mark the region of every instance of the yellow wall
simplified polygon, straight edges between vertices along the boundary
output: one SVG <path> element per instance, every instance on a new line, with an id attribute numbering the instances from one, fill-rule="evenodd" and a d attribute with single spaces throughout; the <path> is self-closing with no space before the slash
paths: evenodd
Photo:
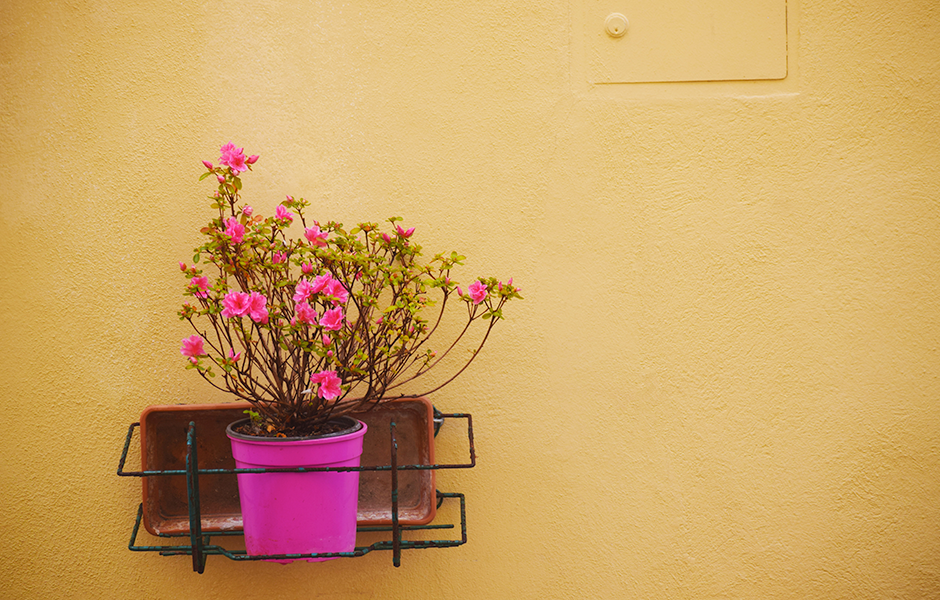
<path id="1" fill-rule="evenodd" d="M 0 596 L 7 598 L 879 598 L 940 597 L 940 206 L 940 17 L 934 1 L 789 1 L 786 79 L 779 81 L 594 85 L 588 82 L 594 39 L 584 34 L 590 0 L 227 2 L 0 2 L 0 451 Z M 268 212 L 288 192 L 313 200 L 319 217 L 350 222 L 403 214 L 429 247 L 455 247 L 470 255 L 468 272 L 514 276 L 525 292 L 472 371 L 433 399 L 440 408 L 474 413 L 480 466 L 440 475 L 440 487 L 468 495 L 470 544 L 457 549 L 407 552 L 396 570 L 388 553 L 318 565 L 239 564 L 211 557 L 205 575 L 194 575 L 187 560 L 126 550 L 140 483 L 113 475 L 126 428 L 147 405 L 222 399 L 181 364 L 178 260 L 186 260 L 206 215 L 200 163 L 229 139 L 261 157 L 245 193 Z M 442 452 L 456 456 L 459 444 L 445 433 Z"/>

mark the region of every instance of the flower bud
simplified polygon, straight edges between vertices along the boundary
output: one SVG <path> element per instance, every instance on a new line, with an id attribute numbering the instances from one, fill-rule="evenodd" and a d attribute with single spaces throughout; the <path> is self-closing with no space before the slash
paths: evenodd
<path id="1" fill-rule="evenodd" d="M 250 206 L 246 206 L 242 209 L 242 213 L 247 217 L 251 216 L 253 212 L 253 208 Z"/>
<path id="2" fill-rule="evenodd" d="M 203 160 L 202 163 L 208 170 L 212 171 L 213 169 L 213 165 L 211 162 Z"/>
<path id="3" fill-rule="evenodd" d="M 217 175 L 217 179 L 219 183 L 225 183 L 225 180 L 224 176 L 220 175 Z"/>
<path id="4" fill-rule="evenodd" d="M 257 155 L 251 155 L 244 161 L 248 164 L 253 164 L 258 160 L 259 156 Z"/>

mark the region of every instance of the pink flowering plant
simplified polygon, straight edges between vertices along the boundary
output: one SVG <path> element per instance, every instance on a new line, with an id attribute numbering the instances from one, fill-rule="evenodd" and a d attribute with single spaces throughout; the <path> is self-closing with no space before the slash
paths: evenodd
<path id="1" fill-rule="evenodd" d="M 262 216 L 241 201 L 242 176 L 258 159 L 229 143 L 222 147 L 218 166 L 204 160 L 207 171 L 201 178 L 213 177 L 219 186 L 210 199 L 216 215 L 201 232 L 206 238 L 195 250 L 194 265 L 179 264 L 187 280 L 185 294 L 191 298 L 178 313 L 196 332 L 183 340 L 180 351 L 187 363 L 212 385 L 252 404 L 251 433 L 258 435 L 308 435 L 322 431 L 329 419 L 354 411 L 367 410 L 385 401 L 431 394 L 451 382 L 470 365 L 500 319 L 506 302 L 521 297 L 511 279 L 504 283 L 492 277 L 478 277 L 463 290 L 451 277 L 451 270 L 465 259 L 455 252 L 438 254 L 423 262 L 422 247 L 414 241 L 414 228 L 402 228 L 399 217 L 388 218 L 389 232 L 374 223 L 361 223 L 347 231 L 341 223 L 308 221 L 303 212 L 310 203 L 287 196 L 272 216 Z M 418 394 L 401 392 L 402 386 L 421 378 L 435 368 L 450 368 L 443 380 Z M 453 339 L 438 343 L 447 307 L 457 308 L 465 321 Z M 460 359 L 462 343 L 469 335 L 471 351 Z"/>

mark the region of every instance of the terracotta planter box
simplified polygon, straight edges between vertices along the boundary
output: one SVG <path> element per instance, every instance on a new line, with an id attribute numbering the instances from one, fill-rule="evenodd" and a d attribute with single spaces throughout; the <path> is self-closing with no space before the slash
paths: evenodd
<path id="1" fill-rule="evenodd" d="M 197 448 L 200 469 L 235 469 L 230 443 L 224 432 L 227 424 L 245 417 L 246 403 L 152 406 L 142 412 L 140 424 L 142 470 L 168 470 L 185 469 L 186 439 L 189 422 L 196 422 Z M 434 465 L 433 407 L 428 400 L 422 398 L 387 403 L 371 411 L 351 415 L 366 423 L 369 429 L 364 439 L 361 466 L 382 466 L 390 464 L 390 422 L 395 421 L 398 444 L 398 464 Z M 144 526 L 152 534 L 159 535 L 188 533 L 189 527 L 186 479 L 184 475 L 143 477 Z M 203 531 L 208 533 L 241 529 L 242 523 L 236 476 L 232 474 L 200 475 L 199 484 Z M 398 472 L 399 494 L 399 520 L 402 525 L 421 525 L 433 520 L 436 510 L 434 470 L 407 470 Z M 363 471 L 360 475 L 358 525 L 385 525 L 391 523 L 391 473 Z"/>

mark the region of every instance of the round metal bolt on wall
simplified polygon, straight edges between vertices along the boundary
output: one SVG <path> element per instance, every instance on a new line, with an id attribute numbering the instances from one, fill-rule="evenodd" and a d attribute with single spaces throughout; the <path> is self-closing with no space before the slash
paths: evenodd
<path id="1" fill-rule="evenodd" d="M 607 34 L 611 37 L 618 38 L 624 36 L 627 30 L 629 23 L 626 17 L 619 13 L 612 13 L 605 19 L 605 29 Z"/>

